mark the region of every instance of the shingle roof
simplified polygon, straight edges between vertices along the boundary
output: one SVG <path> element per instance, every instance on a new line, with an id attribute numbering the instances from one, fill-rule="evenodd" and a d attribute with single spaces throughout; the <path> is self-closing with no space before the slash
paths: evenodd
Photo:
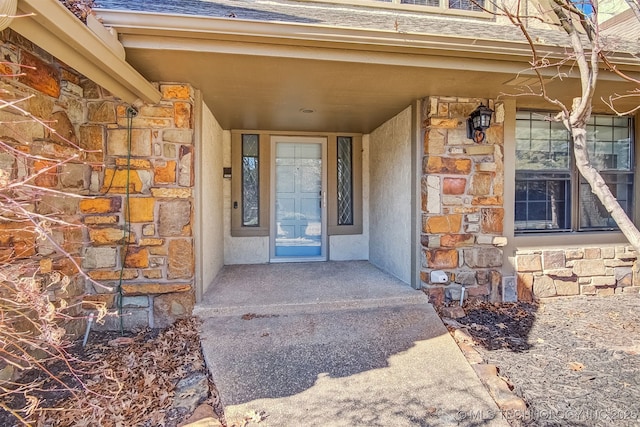
<path id="1" fill-rule="evenodd" d="M 522 35 L 516 27 L 497 23 L 491 20 L 460 16 L 444 15 L 341 4 L 335 4 L 282 0 L 96 0 L 97 7 L 107 9 L 218 17 L 222 17 L 272 22 L 301 23 L 352 28 L 450 36 L 463 36 L 481 39 L 506 40 L 524 40 Z M 531 31 L 538 39 L 549 45 L 567 45 L 567 36 L 560 31 L 542 30 L 536 29 Z"/>
<path id="2" fill-rule="evenodd" d="M 640 23 L 633 10 L 629 9 L 624 12 L 602 23 L 601 26 L 602 33 L 605 37 L 618 38 L 622 38 L 622 37 L 635 43 L 636 50 L 640 50 Z"/>

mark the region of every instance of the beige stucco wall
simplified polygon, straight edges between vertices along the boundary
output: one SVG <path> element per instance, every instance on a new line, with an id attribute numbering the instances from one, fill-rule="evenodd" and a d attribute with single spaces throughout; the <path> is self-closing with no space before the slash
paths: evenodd
<path id="1" fill-rule="evenodd" d="M 243 264 L 269 263 L 269 237 L 231 237 L 231 179 L 223 179 L 224 207 L 224 265 Z M 338 261 L 355 260 L 367 260 L 369 256 L 369 165 L 369 141 L 368 136 L 363 136 L 363 174 L 362 178 L 363 190 L 363 233 L 359 235 L 343 235 L 329 236 L 328 240 L 329 248 L 329 259 Z M 223 147 L 224 167 L 231 167 L 231 133 L 225 130 Z"/>
<path id="2" fill-rule="evenodd" d="M 372 132 L 369 139 L 370 147 L 370 194 L 369 205 L 370 235 L 369 258 L 370 262 L 389 273 L 408 283 L 411 281 L 411 130 L 411 106 Z"/>
<path id="3" fill-rule="evenodd" d="M 369 260 L 369 161 L 369 135 L 364 135 L 362 142 L 362 180 L 363 214 L 363 233 L 359 235 L 339 235 L 329 236 L 330 247 L 329 254 L 330 260 L 340 261 L 357 260 Z"/>
<path id="4" fill-rule="evenodd" d="M 223 212 L 224 222 L 224 265 L 243 264 L 256 264 L 269 262 L 269 237 L 231 237 L 231 179 L 223 179 L 223 188 L 224 208 Z M 224 131 L 223 138 L 223 151 L 224 167 L 231 167 L 231 131 Z"/>
<path id="5" fill-rule="evenodd" d="M 199 242 L 199 249 L 198 260 L 201 270 L 202 291 L 205 292 L 224 264 L 224 257 L 223 180 L 222 176 L 223 164 L 223 130 L 207 106 L 202 102 L 202 109 L 201 138 L 199 142 L 200 154 L 199 158 L 200 162 L 199 200 L 199 214 L 200 232 L 198 236 Z"/>

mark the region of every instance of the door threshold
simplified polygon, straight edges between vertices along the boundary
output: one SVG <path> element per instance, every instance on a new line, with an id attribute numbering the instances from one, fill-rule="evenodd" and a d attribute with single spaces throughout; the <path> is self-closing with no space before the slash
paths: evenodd
<path id="1" fill-rule="evenodd" d="M 293 263 L 314 262 L 325 262 L 328 260 L 324 258 L 312 257 L 303 257 L 301 258 L 271 258 L 269 262 L 272 263 Z"/>

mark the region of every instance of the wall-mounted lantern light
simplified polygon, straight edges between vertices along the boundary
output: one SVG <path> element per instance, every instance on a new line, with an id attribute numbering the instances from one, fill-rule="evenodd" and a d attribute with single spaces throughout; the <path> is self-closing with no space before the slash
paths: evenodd
<path id="1" fill-rule="evenodd" d="M 481 143 L 485 141 L 486 137 L 485 131 L 490 127 L 492 115 L 494 111 L 481 103 L 470 115 L 467 121 L 467 137 L 473 140 L 477 143 Z"/>

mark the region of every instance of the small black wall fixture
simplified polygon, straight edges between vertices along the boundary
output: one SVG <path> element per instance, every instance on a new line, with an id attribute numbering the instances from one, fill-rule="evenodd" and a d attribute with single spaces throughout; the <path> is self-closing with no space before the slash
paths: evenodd
<path id="1" fill-rule="evenodd" d="M 492 115 L 494 111 L 481 103 L 470 115 L 467 121 L 467 137 L 477 143 L 481 143 L 485 141 L 486 137 L 485 131 L 490 127 Z"/>

